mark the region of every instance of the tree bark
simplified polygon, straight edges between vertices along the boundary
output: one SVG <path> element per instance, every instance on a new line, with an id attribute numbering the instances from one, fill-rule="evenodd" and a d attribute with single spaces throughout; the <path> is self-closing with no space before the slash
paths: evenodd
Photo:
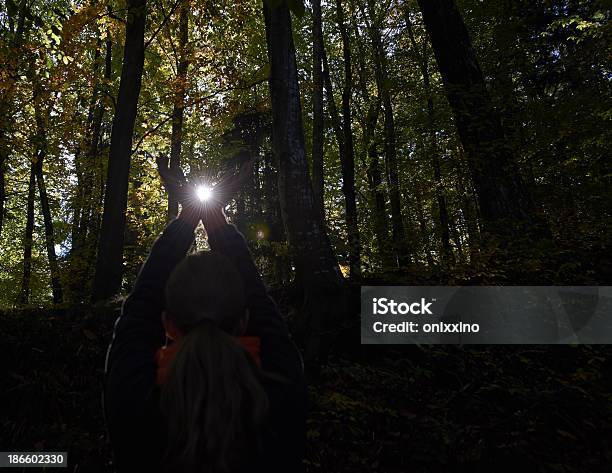
<path id="1" fill-rule="evenodd" d="M 78 153 L 76 163 L 81 169 L 77 171 L 78 181 L 78 192 L 75 204 L 72 245 L 70 255 L 70 297 L 75 301 L 80 301 L 90 288 L 88 284 L 83 284 L 83 281 L 90 281 L 90 272 L 93 258 L 95 258 L 95 246 L 91 246 L 90 242 L 92 238 L 93 224 L 98 212 L 96 197 L 99 177 L 100 143 L 105 108 L 102 93 L 102 83 L 108 84 L 111 76 L 112 45 L 107 38 L 105 48 L 104 70 L 102 78 L 99 74 L 102 63 L 101 51 L 102 47 L 102 40 L 98 41 L 96 48 L 93 67 L 94 83 L 87 123 L 86 140 L 83 151 Z"/>
<path id="2" fill-rule="evenodd" d="M 312 6 L 313 10 L 313 86 L 312 105 L 313 109 L 312 142 L 312 149 L 313 189 L 315 203 L 315 207 L 320 211 L 321 215 L 325 216 L 324 203 L 324 171 L 323 167 L 324 151 L 324 116 L 323 93 L 323 73 L 322 62 L 323 40 L 321 10 L 321 0 L 313 0 Z"/>
<path id="3" fill-rule="evenodd" d="M 411 21 L 409 16 L 410 12 L 405 8 L 404 12 L 407 30 L 412 48 L 420 68 L 423 81 L 427 104 L 428 124 L 430 139 L 430 149 L 432 160 L 436 201 L 438 205 L 439 221 L 439 237 L 441 242 L 443 261 L 451 265 L 454 261 L 450 238 L 448 208 L 446 198 L 442 189 L 441 167 L 436 135 L 434 103 L 429 70 L 429 63 L 427 53 L 427 41 L 424 42 L 423 51 L 420 52 L 413 30 Z"/>
<path id="4" fill-rule="evenodd" d="M 95 169 L 93 186 L 94 192 L 91 197 L 92 204 L 89 225 L 85 243 L 85 271 L 87 275 L 88 281 L 92 279 L 91 275 L 93 267 L 95 269 L 96 252 L 100 230 L 102 216 L 105 191 L 105 156 L 109 153 L 107 149 L 108 145 L 103 145 L 104 136 L 109 134 L 109 125 L 103 119 L 107 107 L 104 102 L 100 102 L 101 107 L 100 126 L 96 146 L 96 152 L 93 164 Z M 112 78 L 112 58 L 113 44 L 110 30 L 107 30 L 104 75 L 104 79 L 106 87 L 111 84 Z"/>
<path id="5" fill-rule="evenodd" d="M 298 78 L 290 15 L 286 0 L 274 9 L 264 1 L 263 5 L 268 53 L 271 72 L 269 82 L 273 124 L 273 150 L 279 165 L 279 191 L 282 216 L 289 244 L 294 257 L 297 276 L 304 290 L 305 298 L 301 323 L 301 336 L 306 342 L 306 359 L 311 361 L 326 350 L 323 334 L 333 321 L 344 316 L 344 308 L 338 305 L 343 302 L 343 280 L 320 213 L 316 208 L 306 159 Z"/>
<path id="6" fill-rule="evenodd" d="M 59 268 L 55 251 L 55 243 L 53 223 L 49 202 L 44 179 L 43 165 L 47 152 L 47 143 L 45 123 L 41 108 L 42 108 L 42 88 L 33 74 L 33 86 L 34 94 L 33 98 L 36 128 L 36 133 L 37 157 L 35 164 L 35 171 L 38 188 L 45 233 L 45 242 L 47 251 L 50 273 L 53 303 L 58 304 L 63 301 L 63 293 L 60 279 Z"/>
<path id="7" fill-rule="evenodd" d="M 385 193 L 382 187 L 383 181 L 383 174 L 380 167 L 380 159 L 376 137 L 376 130 L 381 107 L 381 100 L 379 96 L 371 97 L 368 89 L 366 76 L 365 53 L 358 26 L 353 18 L 353 31 L 357 39 L 358 55 L 358 61 L 361 65 L 358 69 L 358 82 L 362 98 L 368 105 L 362 121 L 362 137 L 364 154 L 363 165 L 366 169 L 371 211 L 374 217 L 373 229 L 383 272 L 394 267 L 393 256 L 389 243 L 389 232 Z"/>
<path id="8" fill-rule="evenodd" d="M 6 192 L 6 172 L 9 155 L 10 138 L 9 131 L 13 124 L 11 119 L 13 102 L 12 97 L 12 91 L 17 82 L 19 61 L 10 61 L 6 64 L 3 64 L 5 81 L 0 98 L 0 237 L 2 234 L 5 210 Z M 26 18 L 29 14 L 30 7 L 27 0 L 20 0 L 17 12 L 17 18 L 14 17 L 10 8 L 6 8 L 5 13 L 8 20 L 9 28 L 7 36 L 11 39 L 7 43 L 9 52 L 7 57 L 16 58 L 21 57 L 20 50 L 26 30 Z"/>
<path id="9" fill-rule="evenodd" d="M 4 151 L 0 150 L 0 237 L 2 234 L 3 224 L 5 209 L 4 209 L 6 197 L 5 165 L 6 157 Z M 2 146 L 3 137 L 0 136 L 0 146 Z"/>
<path id="10" fill-rule="evenodd" d="M 286 244 L 286 236 L 283 226 L 278 189 L 278 173 L 273 161 L 272 153 L 267 150 L 264 154 L 263 188 L 264 200 L 263 200 L 265 220 L 268 232 L 267 240 L 270 242 L 269 252 L 270 262 L 274 272 L 277 283 L 284 286 L 290 282 L 291 269 L 290 260 L 286 254 L 282 251 L 283 245 Z"/>
<path id="11" fill-rule="evenodd" d="M 481 239 L 479 231 L 478 216 L 478 207 L 477 198 L 474 194 L 473 189 L 468 189 L 466 185 L 464 176 L 468 177 L 464 171 L 462 164 L 464 157 L 462 156 L 463 150 L 459 144 L 456 151 L 458 157 L 452 161 L 455 163 L 456 175 L 456 181 L 457 191 L 460 197 L 462 213 L 466 225 L 467 233 L 467 242 L 469 251 L 470 261 L 475 261 L 478 255 L 481 244 Z"/>
<path id="12" fill-rule="evenodd" d="M 179 61 L 177 67 L 176 88 L 175 92 L 172 116 L 171 149 L 169 164 L 171 169 L 175 170 L 181 168 L 181 152 L 182 146 L 184 114 L 186 90 L 187 74 L 189 63 L 187 47 L 189 30 L 189 5 L 186 0 L 182 0 L 179 22 Z M 168 205 L 167 220 L 170 221 L 178 214 L 178 197 L 169 191 L 168 198 Z"/>
<path id="13" fill-rule="evenodd" d="M 21 289 L 18 299 L 19 305 L 27 305 L 29 301 L 30 291 L 30 286 L 32 263 L 33 229 L 34 231 L 34 204 L 36 180 L 35 169 L 35 165 L 33 162 L 30 167 L 30 175 L 28 189 L 26 223 L 24 242 L 23 267 L 23 273 Z"/>
<path id="14" fill-rule="evenodd" d="M 453 0 L 418 0 L 431 41 L 461 141 L 466 152 L 478 199 L 483 222 L 490 233 L 498 233 L 504 225 L 499 221 L 509 219 L 520 222 L 535 223 L 534 207 L 514 161 L 513 151 L 507 140 L 498 115 L 487 92 L 482 73 L 462 17 Z"/>
<path id="15" fill-rule="evenodd" d="M 383 47 L 381 33 L 379 27 L 374 23 L 372 18 L 368 30 L 373 48 L 373 56 L 378 94 L 382 101 L 384 117 L 385 155 L 391 207 L 392 237 L 397 266 L 404 267 L 410 263 L 411 259 L 407 245 L 405 231 L 402 216 L 399 178 L 397 157 L 395 125 L 389 85 L 386 54 Z M 373 0 L 368 0 L 368 7 L 373 18 L 375 5 Z"/>
<path id="16" fill-rule="evenodd" d="M 342 189 L 345 200 L 345 206 L 348 238 L 349 242 L 349 261 L 350 273 L 352 277 L 359 278 L 361 273 L 360 262 L 360 253 L 359 234 L 357 224 L 357 214 L 354 178 L 354 149 L 351 125 L 350 102 L 350 96 L 352 88 L 352 78 L 350 48 L 348 44 L 348 34 L 343 22 L 343 15 L 340 3 L 340 11 L 337 6 L 338 21 L 342 20 L 342 28 L 346 34 L 343 43 L 343 50 L 346 39 L 347 48 L 344 53 L 345 83 L 347 78 L 350 82 L 348 92 L 345 84 L 342 96 L 343 108 L 343 116 L 341 117 L 336 106 L 328 61 L 324 45 L 322 46 L 323 74 L 325 88 L 332 127 L 337 140 L 342 171 L 343 183 Z M 349 70 L 348 77 L 346 72 L 348 63 Z"/>
<path id="17" fill-rule="evenodd" d="M 389 232 L 386 200 L 384 192 L 382 188 L 383 180 L 383 173 L 380 166 L 380 158 L 375 136 L 376 123 L 378 119 L 380 107 L 380 101 L 378 98 L 370 105 L 366 119 L 366 124 L 363 135 L 364 145 L 368 157 L 367 168 L 368 185 L 372 203 L 374 218 L 374 230 L 380 257 L 382 262 L 383 272 L 392 268 L 394 264 L 393 260 L 394 258 L 389 243 Z"/>
<path id="18" fill-rule="evenodd" d="M 427 225 L 425 219 L 422 202 L 422 195 L 416 195 L 415 203 L 417 220 L 418 220 L 419 228 L 422 236 L 423 246 L 423 250 L 425 254 L 427 263 L 431 269 L 434 265 L 434 260 L 432 255 L 431 248 L 428 235 Z"/>
<path id="19" fill-rule="evenodd" d="M 342 93 L 343 127 L 345 153 L 341 160 L 343 183 L 342 187 L 345 198 L 346 219 L 349 248 L 349 265 L 351 278 L 359 279 L 361 275 L 360 246 L 355 188 L 354 155 L 351 110 L 351 102 L 353 87 L 352 62 L 349 34 L 344 21 L 344 13 L 341 0 L 336 0 L 336 6 L 337 20 L 342 41 L 344 66 L 344 85 Z"/>
<path id="20" fill-rule="evenodd" d="M 127 204 L 127 197 L 133 133 L 141 84 L 144 61 L 144 38 L 146 18 L 146 0 L 128 0 L 125 44 L 122 70 L 115 114 L 113 120 L 103 216 L 98 247 L 97 261 L 92 298 L 95 302 L 110 298 L 120 290 L 123 272 L 123 251 Z"/>
<path id="21" fill-rule="evenodd" d="M 345 137 L 342 128 L 340 115 L 335 102 L 333 91 L 333 83 L 332 85 L 330 70 L 326 52 L 323 46 L 322 51 L 324 87 L 333 131 L 337 141 L 339 150 L 339 156 L 342 162 L 343 157 L 346 153 L 345 148 Z"/>

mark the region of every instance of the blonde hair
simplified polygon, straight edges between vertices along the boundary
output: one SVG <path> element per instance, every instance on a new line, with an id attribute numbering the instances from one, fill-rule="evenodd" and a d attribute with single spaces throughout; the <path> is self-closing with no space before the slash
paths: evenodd
<path id="1" fill-rule="evenodd" d="M 259 380 L 258 371 L 251 356 L 232 335 L 245 313 L 245 291 L 241 275 L 227 258 L 216 252 L 203 252 L 186 257 L 172 272 L 165 290 L 167 312 L 176 326 L 184 335 L 180 348 L 170 367 L 167 380 L 162 390 L 161 407 L 168 425 L 168 445 L 166 461 L 172 471 L 222 473 L 236 471 L 248 463 L 261 447 L 261 433 L 268 410 L 268 398 Z"/>

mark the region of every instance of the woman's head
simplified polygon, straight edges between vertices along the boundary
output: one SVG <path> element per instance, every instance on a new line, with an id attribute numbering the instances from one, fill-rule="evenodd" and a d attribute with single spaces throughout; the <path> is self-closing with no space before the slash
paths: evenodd
<path id="1" fill-rule="evenodd" d="M 238 271 L 226 257 L 217 252 L 200 252 L 188 256 L 176 266 L 169 278 L 165 288 L 166 308 L 165 321 L 166 329 L 171 338 L 176 338 L 174 331 L 178 330 L 179 334 L 186 334 L 201 323 L 205 319 L 212 321 L 219 327 L 230 334 L 241 335 L 246 324 L 247 312 L 245 306 L 245 290 L 242 278 Z"/>
<path id="2" fill-rule="evenodd" d="M 171 365 L 162 393 L 161 406 L 168 425 L 168 466 L 175 472 L 189 472 L 202 471 L 219 473 L 236 471 L 252 458 L 259 446 L 260 432 L 268 409 L 268 399 L 260 383 L 255 362 L 233 335 L 241 334 L 246 323 L 245 289 L 241 275 L 228 259 L 218 253 L 209 252 L 190 255 L 174 269 L 166 286 L 166 329 L 181 345 Z"/>

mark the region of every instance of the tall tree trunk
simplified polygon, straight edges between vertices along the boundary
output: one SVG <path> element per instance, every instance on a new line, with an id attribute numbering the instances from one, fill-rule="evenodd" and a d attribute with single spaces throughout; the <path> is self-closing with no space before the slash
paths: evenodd
<path id="1" fill-rule="evenodd" d="M 431 248 L 423 209 L 422 200 L 422 195 L 416 195 L 415 204 L 417 220 L 418 220 L 420 232 L 423 238 L 423 250 L 425 254 L 427 263 L 431 269 L 434 265 L 434 260 L 432 255 Z"/>
<path id="2" fill-rule="evenodd" d="M 96 207 L 96 197 L 99 151 L 99 146 L 105 109 L 103 97 L 101 97 L 101 83 L 110 81 L 110 65 L 112 50 L 107 39 L 106 47 L 104 75 L 100 78 L 99 73 L 102 63 L 101 51 L 103 43 L 99 38 L 96 48 L 93 66 L 94 85 L 88 114 L 85 143 L 82 150 L 77 153 L 76 159 L 78 182 L 75 202 L 72 243 L 70 255 L 70 297 L 75 301 L 80 302 L 90 288 L 82 281 L 90 281 L 90 269 L 92 254 L 96 251 L 88 244 Z"/>
<path id="3" fill-rule="evenodd" d="M 360 262 L 360 251 L 359 236 L 357 224 L 357 214 L 354 178 L 354 149 L 351 125 L 350 102 L 350 96 L 352 88 L 352 79 L 350 48 L 348 44 L 348 36 L 343 21 L 343 15 L 340 4 L 339 22 L 342 19 L 342 27 L 346 34 L 347 50 L 344 54 L 345 82 L 347 77 L 350 83 L 348 94 L 345 85 L 342 96 L 343 106 L 343 117 L 341 118 L 336 106 L 328 61 L 324 46 L 322 47 L 323 69 L 323 75 L 328 106 L 333 130 L 337 140 L 342 171 L 343 183 L 342 189 L 344 194 L 347 226 L 347 232 L 349 243 L 349 265 L 352 277 L 359 278 L 361 273 Z M 346 76 L 347 62 L 348 57 L 349 74 Z M 345 112 L 348 107 L 348 114 Z"/>
<path id="4" fill-rule="evenodd" d="M 464 159 L 462 155 L 463 150 L 459 144 L 457 151 L 458 156 L 454 160 L 457 179 L 456 180 L 457 191 L 460 197 L 462 212 L 467 231 L 467 242 L 469 250 L 470 261 L 474 261 L 478 254 L 481 244 L 481 240 L 479 232 L 478 217 L 477 213 L 478 209 L 478 205 L 477 200 L 471 190 L 467 188 L 464 177 L 465 173 L 461 165 Z"/>
<path id="5" fill-rule="evenodd" d="M 374 219 L 374 231 L 380 257 L 382 263 L 383 271 L 391 269 L 394 265 L 393 260 L 393 253 L 389 244 L 389 233 L 386 201 L 384 191 L 382 188 L 383 180 L 383 173 L 380 166 L 380 157 L 378 151 L 375 135 L 376 123 L 380 108 L 380 99 L 371 102 L 366 119 L 366 125 L 364 129 L 363 138 L 368 160 L 367 165 L 367 170 L 368 184 L 373 211 Z"/>
<path id="6" fill-rule="evenodd" d="M 345 138 L 342 127 L 340 115 L 335 102 L 329 65 L 324 45 L 322 49 L 323 73 L 325 93 L 333 131 L 337 141 L 339 150 L 339 156 L 342 162 L 344 160 L 343 156 L 346 154 L 345 147 Z"/>
<path id="7" fill-rule="evenodd" d="M 0 237 L 2 234 L 4 215 L 5 209 L 4 209 L 6 197 L 6 191 L 5 168 L 6 156 L 4 150 L 0 150 Z M 3 139 L 0 135 L 0 146 L 2 146 Z M 3 130 L 1 133 L 0 134 L 3 134 Z"/>
<path id="8" fill-rule="evenodd" d="M 120 290 L 123 270 L 123 251 L 127 204 L 127 197 L 133 133 L 141 84 L 144 61 L 144 39 L 146 16 L 146 0 L 128 0 L 124 56 L 116 109 L 113 121 L 102 223 L 98 247 L 97 261 L 92 298 L 96 302 L 113 296 Z"/>
<path id="9" fill-rule="evenodd" d="M 321 0 L 313 0 L 312 4 L 313 12 L 313 87 L 312 104 L 313 110 L 312 141 L 312 147 L 313 191 L 315 202 L 315 206 L 324 217 L 324 171 L 323 167 L 324 151 L 324 116 L 323 93 L 323 75 L 322 62 L 323 42 L 321 8 Z"/>
<path id="10" fill-rule="evenodd" d="M 396 263 L 400 267 L 404 267 L 412 261 L 407 245 L 404 225 L 402 220 L 400 189 L 397 157 L 395 125 L 388 78 L 386 54 L 383 47 L 381 33 L 378 25 L 374 23 L 375 9 L 375 4 L 373 0 L 368 0 L 368 8 L 370 12 L 371 20 L 368 30 L 373 48 L 373 57 L 375 68 L 375 74 L 378 93 L 382 100 L 384 117 L 385 155 L 391 207 L 392 221 L 392 234 Z"/>
<path id="11" fill-rule="evenodd" d="M 96 254 L 103 210 L 103 204 L 105 192 L 105 159 L 108 153 L 107 149 L 108 145 L 103 146 L 103 142 L 104 136 L 109 136 L 109 124 L 103 120 L 107 108 L 102 100 L 100 103 L 100 123 L 99 128 L 94 128 L 95 135 L 95 153 L 92 163 L 94 167 L 94 180 L 92 184 L 94 191 L 91 197 L 92 204 L 91 208 L 89 224 L 85 244 L 85 273 L 88 282 L 92 280 L 92 271 L 95 267 Z M 110 30 L 107 30 L 104 75 L 104 83 L 108 86 L 112 80 L 112 61 L 113 43 Z M 87 289 L 91 290 L 91 281 Z"/>
<path id="12" fill-rule="evenodd" d="M 44 178 L 43 165 L 47 152 L 47 142 L 45 124 L 45 120 L 42 114 L 42 89 L 33 73 L 33 86 L 34 94 L 33 98 L 36 128 L 36 133 L 37 157 L 35 165 L 35 171 L 38 187 L 45 232 L 45 242 L 47 251 L 50 273 L 53 301 L 54 305 L 63 302 L 63 294 L 59 272 L 59 268 L 55 251 L 55 243 L 53 223 Z"/>
<path id="13" fill-rule="evenodd" d="M 320 213 L 316 208 L 306 159 L 298 78 L 291 22 L 287 1 L 283 0 L 277 8 L 272 8 L 264 1 L 264 12 L 268 53 L 271 72 L 269 81 L 273 123 L 273 150 L 279 165 L 279 191 L 282 215 L 290 247 L 294 257 L 297 275 L 305 292 L 305 301 L 301 318 L 302 336 L 306 344 L 306 359 L 311 361 L 328 348 L 323 336 L 344 313 L 343 300 L 343 280 Z"/>
<path id="14" fill-rule="evenodd" d="M 176 87 L 173 106 L 172 119 L 171 147 L 170 160 L 170 168 L 177 171 L 181 166 L 181 155 L 186 88 L 187 74 L 189 64 L 187 47 L 189 28 L 189 4 L 187 0 L 182 0 L 179 23 L 179 61 L 177 67 Z M 168 194 L 168 210 L 167 217 L 168 221 L 172 220 L 178 213 L 178 201 L 177 196 L 170 192 Z"/>
<path id="15" fill-rule="evenodd" d="M 382 187 L 383 181 L 383 174 L 380 167 L 380 158 L 376 138 L 376 130 L 381 107 L 381 100 L 379 96 L 371 97 L 367 84 L 365 58 L 365 53 L 358 26 L 353 16 L 353 31 L 357 39 L 358 55 L 358 61 L 360 65 L 358 69 L 358 83 L 362 98 L 368 105 L 362 121 L 362 137 L 364 154 L 363 165 L 366 169 L 371 211 L 374 217 L 373 227 L 380 260 L 382 264 L 383 272 L 394 267 L 392 251 L 390 251 L 388 222 L 385 193 Z"/>
<path id="16" fill-rule="evenodd" d="M 6 78 L 2 88 L 2 92 L 0 96 L 0 237 L 2 233 L 4 219 L 6 195 L 6 172 L 8 161 L 11 138 L 9 131 L 13 125 L 11 120 L 13 103 L 12 93 L 17 81 L 18 74 L 19 60 L 15 60 L 2 65 L 4 70 L 3 79 Z M 7 6 L 4 13 L 9 25 L 8 33 L 4 38 L 11 38 L 7 43 L 9 52 L 7 57 L 18 58 L 23 56 L 20 51 L 26 28 L 26 17 L 30 14 L 28 0 L 20 0 L 18 9 L 15 11 Z M 17 13 L 17 17 L 14 17 L 14 13 Z"/>
<path id="17" fill-rule="evenodd" d="M 44 179 L 43 164 L 43 156 L 39 154 L 39 159 L 36 165 L 36 174 L 40 200 L 41 204 L 41 210 L 43 217 L 45 233 L 45 240 L 49 263 L 53 301 L 54 304 L 59 304 L 63 302 L 63 292 L 61 283 L 59 267 L 55 250 L 55 243 L 53 222 L 47 193 Z"/>
<path id="18" fill-rule="evenodd" d="M 3 224 L 4 220 L 6 195 L 6 174 L 9 151 L 8 144 L 6 141 L 6 128 L 5 123 L 6 117 L 0 117 L 0 237 L 2 234 Z M 5 107 L 0 104 L 0 113 L 2 113 L 6 110 Z"/>
<path id="19" fill-rule="evenodd" d="M 345 24 L 343 7 L 341 0 L 336 0 L 336 6 L 337 20 L 340 31 L 343 49 L 344 71 L 344 85 L 342 93 L 343 129 L 345 148 L 345 155 L 341 157 L 343 183 L 342 187 L 345 198 L 346 219 L 349 248 L 349 265 L 351 278 L 359 279 L 361 275 L 360 247 L 357 208 L 356 203 L 354 161 L 354 150 L 351 111 L 351 102 L 353 87 L 352 62 L 350 42 L 350 38 Z"/>
<path id="20" fill-rule="evenodd" d="M 503 224 L 500 220 L 510 219 L 526 223 L 535 223 L 537 219 L 534 213 L 534 207 L 514 161 L 513 151 L 505 136 L 498 113 L 494 109 L 491 99 L 486 89 L 483 76 L 462 17 L 453 0 L 418 0 L 427 30 L 430 36 L 438 65 L 442 76 L 450 106 L 453 112 L 459 136 L 467 155 L 471 173 L 477 192 L 481 214 L 488 232 L 499 233 Z"/>
<path id="21" fill-rule="evenodd" d="M 278 172 L 274 165 L 272 153 L 268 151 L 264 152 L 263 190 L 264 197 L 263 204 L 266 224 L 269 232 L 268 236 L 268 240 L 271 244 L 269 248 L 271 265 L 274 269 L 276 280 L 279 284 L 284 285 L 289 283 L 291 274 L 289 258 L 281 249 L 286 242 L 286 238 L 282 220 L 278 189 Z"/>
<path id="22" fill-rule="evenodd" d="M 32 265 L 32 251 L 33 241 L 34 219 L 34 203 L 36 182 L 35 167 L 35 162 L 30 165 L 30 175 L 28 189 L 26 223 L 24 242 L 23 265 L 23 273 L 21 289 L 18 299 L 19 305 L 27 305 L 29 301 L 30 291 L 30 285 Z"/>
<path id="23" fill-rule="evenodd" d="M 438 206 L 439 220 L 439 235 L 442 247 L 442 254 L 444 262 L 452 264 L 454 260 L 450 240 L 449 221 L 447 203 L 442 187 L 440 159 L 437 143 L 435 121 L 435 116 L 433 94 L 429 71 L 429 64 L 427 52 L 427 42 L 424 41 L 422 53 L 420 51 L 413 30 L 409 10 L 405 7 L 404 12 L 408 34 L 413 50 L 421 71 L 427 103 L 428 123 L 430 138 L 430 149 L 432 160 L 434 175 L 435 194 Z"/>

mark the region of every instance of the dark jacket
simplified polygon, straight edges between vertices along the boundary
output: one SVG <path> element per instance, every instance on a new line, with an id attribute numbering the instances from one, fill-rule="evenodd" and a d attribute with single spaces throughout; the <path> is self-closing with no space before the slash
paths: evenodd
<path id="1" fill-rule="evenodd" d="M 165 452 L 166 428 L 159 407 L 159 389 L 156 385 L 156 368 L 155 353 L 165 342 L 165 334 L 160 315 L 164 307 L 164 288 L 169 275 L 178 262 L 185 257 L 194 240 L 194 228 L 178 218 L 170 223 L 155 243 L 136 281 L 133 291 L 124 302 L 122 312 L 116 323 L 113 338 L 107 355 L 104 403 L 105 414 L 116 470 L 122 473 L 153 473 L 161 471 L 162 458 Z M 277 472 L 298 472 L 303 470 L 302 461 L 304 455 L 306 398 L 301 357 L 290 337 L 285 323 L 267 292 L 242 236 L 233 225 L 226 224 L 209 234 L 210 250 L 220 252 L 230 259 L 244 279 L 250 317 L 246 335 L 261 337 L 261 366 L 263 370 L 286 378 L 288 383 L 262 377 L 262 383 L 270 400 L 270 429 L 264 440 L 264 458 L 254 462 L 248 471 Z"/>

